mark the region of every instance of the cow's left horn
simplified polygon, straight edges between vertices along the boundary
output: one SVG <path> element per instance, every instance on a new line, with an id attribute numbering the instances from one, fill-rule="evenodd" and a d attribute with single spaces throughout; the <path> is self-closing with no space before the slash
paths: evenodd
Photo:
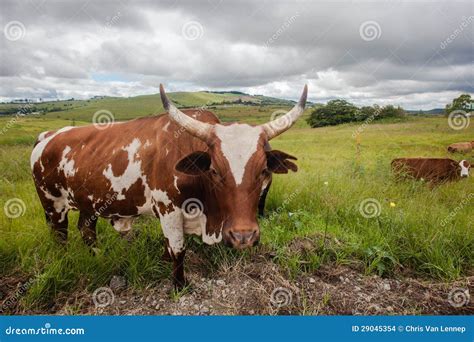
<path id="1" fill-rule="evenodd" d="M 269 140 L 279 135 L 289 129 L 303 113 L 306 104 L 308 87 L 305 85 L 303 92 L 298 102 L 289 112 L 284 115 L 277 118 L 267 123 L 261 125 L 262 128 L 266 133 Z"/>
<path id="2" fill-rule="evenodd" d="M 160 84 L 160 94 L 162 102 L 164 107 L 168 112 L 171 119 L 180 126 L 184 128 L 189 133 L 204 141 L 208 141 L 210 138 L 210 134 L 212 130 L 213 126 L 207 123 L 202 122 L 191 117 L 180 111 L 168 98 L 165 92 L 164 88 L 162 84 Z"/>

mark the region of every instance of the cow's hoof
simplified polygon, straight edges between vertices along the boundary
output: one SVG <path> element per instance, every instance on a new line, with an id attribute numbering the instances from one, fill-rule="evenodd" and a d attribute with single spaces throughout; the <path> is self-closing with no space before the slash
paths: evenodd
<path id="1" fill-rule="evenodd" d="M 180 292 L 184 290 L 186 288 L 190 286 L 190 283 L 185 279 L 181 280 L 174 280 L 173 285 L 174 285 L 174 289 L 176 292 Z"/>
<path id="2" fill-rule="evenodd" d="M 66 245 L 67 243 L 67 238 L 68 236 L 67 231 L 56 229 L 52 229 L 51 232 L 52 239 L 58 244 L 61 245 Z"/>
<path id="3" fill-rule="evenodd" d="M 53 239 L 58 246 L 65 248 L 67 248 L 67 238 L 64 238 L 63 236 L 55 234 L 53 234 Z"/>

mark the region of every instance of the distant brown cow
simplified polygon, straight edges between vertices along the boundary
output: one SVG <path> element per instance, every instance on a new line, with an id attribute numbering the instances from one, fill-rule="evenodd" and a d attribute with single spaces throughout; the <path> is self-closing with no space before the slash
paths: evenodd
<path id="1" fill-rule="evenodd" d="M 454 143 L 448 146 L 448 152 L 455 153 L 453 152 L 465 153 L 472 152 L 470 151 L 474 150 L 474 141 L 470 141 L 472 142 L 466 142 Z"/>
<path id="2" fill-rule="evenodd" d="M 446 158 L 399 158 L 393 160 L 391 164 L 393 172 L 400 176 L 404 176 L 417 179 L 423 179 L 432 183 L 439 183 L 457 180 L 463 177 L 467 177 L 469 174 L 470 163 L 466 160 L 458 162 L 454 160 Z"/>

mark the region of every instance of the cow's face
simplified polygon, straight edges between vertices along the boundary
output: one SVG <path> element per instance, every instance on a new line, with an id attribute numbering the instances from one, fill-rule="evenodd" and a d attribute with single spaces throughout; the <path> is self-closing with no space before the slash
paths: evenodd
<path id="1" fill-rule="evenodd" d="M 259 242 L 260 232 L 256 216 L 261 190 L 268 185 L 272 173 L 286 173 L 290 170 L 297 171 L 297 166 L 289 160 L 297 158 L 280 151 L 266 151 L 267 141 L 266 134 L 260 126 L 253 127 L 246 124 L 234 124 L 227 126 L 217 124 L 211 134 L 208 151 L 195 152 L 182 159 L 175 167 L 178 171 L 193 175 L 204 177 L 204 184 L 207 193 L 212 193 L 212 197 L 217 199 L 216 204 L 224 220 L 222 226 L 223 241 L 228 245 L 237 248 L 243 248 L 253 246 Z"/>
<path id="2" fill-rule="evenodd" d="M 463 177 L 468 177 L 469 175 L 469 170 L 471 166 L 471 165 L 467 160 L 463 160 L 459 162 L 460 170 L 460 176 Z"/>
<path id="3" fill-rule="evenodd" d="M 194 136 L 207 144 L 208 150 L 190 154 L 177 163 L 176 167 L 178 171 L 206 177 L 204 184 L 206 191 L 212 194 L 217 203 L 213 203 L 223 215 L 222 230 L 223 240 L 228 244 L 237 248 L 243 248 L 251 246 L 258 242 L 260 233 L 256 217 L 259 198 L 262 188 L 269 179 L 271 173 L 287 173 L 289 169 L 296 171 L 296 165 L 289 160 L 295 158 L 285 153 L 278 151 L 266 151 L 265 146 L 268 146 L 268 141 L 289 129 L 303 113 L 307 96 L 307 86 L 305 86 L 302 94 L 297 104 L 287 113 L 277 119 L 261 125 L 255 126 L 244 124 L 221 125 L 202 122 L 191 117 L 182 112 L 169 101 L 161 84 L 160 93 L 164 108 L 168 110 L 170 119 Z"/>

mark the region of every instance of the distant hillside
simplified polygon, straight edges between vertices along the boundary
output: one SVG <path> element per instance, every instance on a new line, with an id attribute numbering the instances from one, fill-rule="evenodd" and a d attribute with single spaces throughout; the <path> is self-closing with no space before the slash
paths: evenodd
<path id="1" fill-rule="evenodd" d="M 53 118 L 71 119 L 90 122 L 94 114 L 98 111 L 103 110 L 110 111 L 114 116 L 116 120 L 125 120 L 147 115 L 158 114 L 164 112 L 159 94 L 158 94 L 131 97 L 108 97 L 96 96 L 88 100 L 70 100 L 23 104 L 19 103 L 12 103 L 0 104 L 0 115 L 13 115 L 19 112 L 25 114 L 33 114 Z M 198 92 L 172 92 L 167 94 L 171 99 L 179 108 L 196 108 L 204 106 L 212 108 L 214 110 L 219 108 L 223 109 L 229 106 L 238 106 L 266 107 L 264 113 L 271 109 L 271 107 L 279 107 L 284 108 L 292 106 L 296 102 L 287 100 L 259 95 L 255 96 L 235 91 L 221 92 L 200 91 Z"/>
<path id="2" fill-rule="evenodd" d="M 433 108 L 435 109 L 427 110 L 407 110 L 405 111 L 409 114 L 422 114 L 420 115 L 429 114 L 433 114 L 435 115 L 444 114 L 444 109 L 442 108 Z"/>
<path id="3" fill-rule="evenodd" d="M 291 100 L 287 100 L 278 98 L 261 95 L 250 95 L 242 92 L 236 91 L 221 92 L 217 91 L 204 91 L 207 93 L 216 94 L 235 95 L 235 97 L 231 97 L 231 102 L 247 102 L 248 104 L 269 105 L 279 105 L 290 106 L 295 104 L 296 102 Z M 312 104 L 309 101 L 308 104 Z"/>

